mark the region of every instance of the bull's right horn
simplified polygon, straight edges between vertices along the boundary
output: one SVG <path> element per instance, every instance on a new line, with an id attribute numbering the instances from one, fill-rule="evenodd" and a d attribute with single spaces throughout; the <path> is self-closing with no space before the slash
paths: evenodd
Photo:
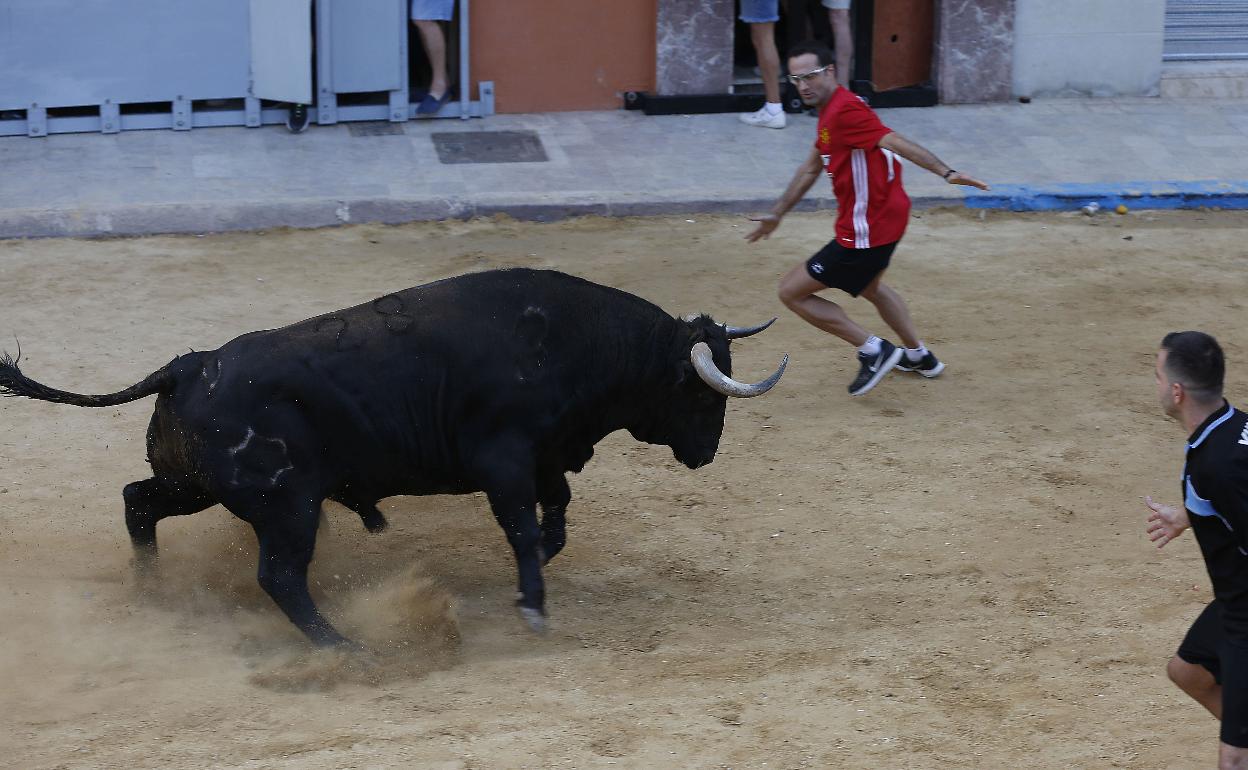
<path id="1" fill-rule="evenodd" d="M 714 363 L 711 350 L 705 342 L 698 342 L 692 347 L 690 356 L 692 364 L 702 380 L 715 391 L 728 397 L 749 398 L 765 394 L 779 381 L 787 366 L 790 357 L 786 353 L 777 371 L 764 381 L 753 384 L 742 383 L 727 376 Z"/>

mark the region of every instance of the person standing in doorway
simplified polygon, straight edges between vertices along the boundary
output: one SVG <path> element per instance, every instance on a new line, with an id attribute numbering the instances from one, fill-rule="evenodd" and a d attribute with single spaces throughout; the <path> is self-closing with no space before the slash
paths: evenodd
<path id="1" fill-rule="evenodd" d="M 947 183 L 988 189 L 987 185 L 950 167 L 932 153 L 883 125 L 873 111 L 859 98 L 837 84 L 832 52 L 821 44 L 806 44 L 793 48 L 788 61 L 789 75 L 804 103 L 817 109 L 819 116 L 816 143 L 769 215 L 751 219 L 759 224 L 744 237 L 751 243 L 770 237 L 788 211 L 798 203 L 825 169 L 831 180 L 838 207 L 834 239 L 810 259 L 790 270 L 782 279 L 778 291 L 781 302 L 807 322 L 858 347 L 859 372 L 849 386 L 850 396 L 862 395 L 872 389 L 893 367 L 935 378 L 945 367 L 923 344 L 903 298 L 880 280 L 908 223 L 910 201 L 903 188 L 900 156 L 943 178 Z M 865 330 L 838 305 L 816 294 L 825 288 L 836 288 L 871 301 L 887 325 L 899 335 L 905 350 Z"/>
<path id="2" fill-rule="evenodd" d="M 1248 415 L 1232 407 L 1223 397 L 1225 363 L 1222 349 L 1213 337 L 1197 330 L 1166 334 L 1154 363 L 1157 394 L 1164 413 L 1179 422 L 1188 435 L 1180 493 L 1185 503 L 1181 509 L 1146 499 L 1148 536 L 1160 549 L 1190 527 L 1195 534 L 1212 583 L 1214 599 L 1195 620 L 1166 669 L 1170 680 L 1220 720 L 1219 770 L 1248 770 L 1248 493 Z"/>
<path id="3" fill-rule="evenodd" d="M 420 35 L 423 48 L 431 69 L 431 78 L 427 92 L 423 97 L 416 110 L 416 115 L 433 115 L 440 111 L 450 98 L 447 61 L 446 40 L 441 24 L 453 18 L 454 0 L 411 0 L 410 9 L 411 18 Z"/>
<path id="4" fill-rule="evenodd" d="M 739 115 L 740 121 L 753 126 L 780 129 L 784 128 L 787 122 L 780 96 L 780 62 L 775 40 L 775 24 L 779 19 L 779 0 L 741 0 L 740 20 L 749 24 L 752 45 L 755 51 L 765 96 L 765 103 L 758 111 Z"/>
<path id="5" fill-rule="evenodd" d="M 288 107 L 286 126 L 289 131 L 296 134 L 304 132 L 310 123 L 309 105 L 302 103 L 290 103 Z M 311 92 L 315 98 L 317 82 L 316 51 L 316 16 L 315 5 L 312 0 L 308 0 L 307 5 L 308 10 L 309 32 L 312 54 L 309 64 L 312 78 Z"/>
<path id="6" fill-rule="evenodd" d="M 829 22 L 833 33 L 833 48 L 836 57 L 835 62 L 838 84 L 844 88 L 849 89 L 854 46 L 850 17 L 852 0 L 822 0 L 822 4 L 828 11 Z"/>

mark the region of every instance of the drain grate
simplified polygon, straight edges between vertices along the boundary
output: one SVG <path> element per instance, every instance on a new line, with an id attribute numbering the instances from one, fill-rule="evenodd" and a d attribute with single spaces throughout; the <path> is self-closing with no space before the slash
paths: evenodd
<path id="1" fill-rule="evenodd" d="M 467 131 L 463 132 L 439 132 L 431 135 L 440 162 L 444 164 L 485 163 L 547 162 L 548 158 L 539 136 L 533 131 Z"/>
<path id="2" fill-rule="evenodd" d="M 374 121 L 369 122 L 353 123 L 348 124 L 350 134 L 354 137 L 363 137 L 397 135 L 405 135 L 402 123 Z"/>

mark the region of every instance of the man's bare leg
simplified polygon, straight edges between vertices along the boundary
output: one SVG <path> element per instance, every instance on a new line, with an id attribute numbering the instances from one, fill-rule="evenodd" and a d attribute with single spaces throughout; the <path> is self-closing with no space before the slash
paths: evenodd
<path id="1" fill-rule="evenodd" d="M 840 338 L 857 347 L 862 346 L 870 336 L 868 332 L 850 318 L 839 305 L 816 295 L 817 291 L 826 290 L 827 286 L 810 277 L 804 264 L 799 264 L 789 271 L 782 279 L 778 289 L 778 295 L 783 304 L 808 323 Z"/>
<path id="2" fill-rule="evenodd" d="M 1232 746 L 1223 742 L 1219 742 L 1219 770 L 1248 770 L 1248 749 L 1239 747 Z"/>
<path id="3" fill-rule="evenodd" d="M 886 324 L 895 331 L 907 348 L 916 349 L 922 344 L 905 302 L 898 293 L 883 283 L 881 272 L 860 295 L 873 304 Z"/>
<path id="4" fill-rule="evenodd" d="M 1203 706 L 1216 718 L 1220 720 L 1222 711 L 1222 689 L 1208 670 L 1202 666 L 1190 663 L 1175 655 L 1167 664 L 1167 675 L 1174 684 Z"/>

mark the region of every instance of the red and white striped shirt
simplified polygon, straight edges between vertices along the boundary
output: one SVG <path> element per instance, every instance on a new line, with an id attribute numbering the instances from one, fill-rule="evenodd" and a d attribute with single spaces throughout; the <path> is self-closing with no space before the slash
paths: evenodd
<path id="1" fill-rule="evenodd" d="M 900 240 L 908 222 L 910 201 L 902 186 L 901 160 L 892 152 L 878 147 L 879 140 L 891 132 L 863 100 L 843 87 L 838 87 L 819 116 L 816 146 L 831 180 L 833 191 L 838 203 L 836 238 L 844 247 L 860 249 L 886 245 Z"/>

